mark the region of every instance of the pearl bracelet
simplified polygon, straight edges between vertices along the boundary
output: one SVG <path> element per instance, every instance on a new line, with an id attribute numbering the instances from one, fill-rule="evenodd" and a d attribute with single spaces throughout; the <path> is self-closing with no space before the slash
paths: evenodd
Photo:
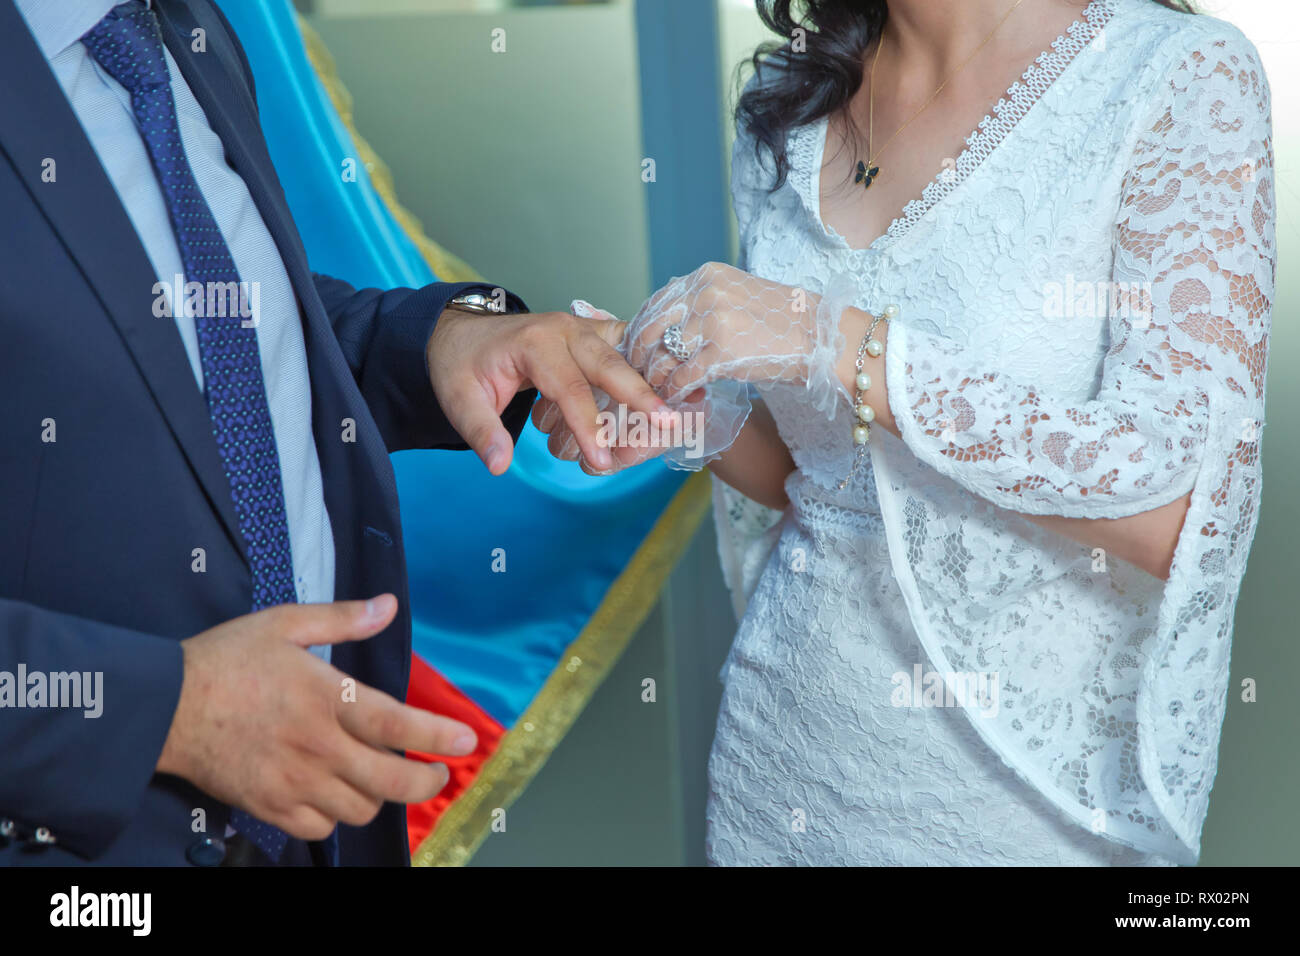
<path id="1" fill-rule="evenodd" d="M 872 386 L 871 376 L 864 370 L 866 356 L 879 357 L 885 346 L 873 336 L 880 322 L 892 319 L 899 314 L 899 307 L 893 303 L 885 306 L 881 314 L 874 317 L 859 346 L 856 362 L 855 392 L 853 404 L 857 421 L 853 429 L 853 439 L 857 450 L 849 475 L 839 483 L 838 488 L 843 490 L 855 476 L 865 455 L 870 436 L 869 426 L 875 419 L 875 409 L 864 401 L 864 395 Z"/>

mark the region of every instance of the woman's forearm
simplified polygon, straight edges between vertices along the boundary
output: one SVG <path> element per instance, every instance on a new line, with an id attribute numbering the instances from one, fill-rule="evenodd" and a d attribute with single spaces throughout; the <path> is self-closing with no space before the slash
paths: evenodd
<path id="1" fill-rule="evenodd" d="M 1109 556 L 1120 558 L 1163 580 L 1167 579 L 1177 543 L 1190 501 L 1189 493 L 1175 501 L 1149 511 L 1118 519 L 1075 518 L 1051 515 L 1026 515 L 1031 521 L 1093 549 L 1100 548 Z M 870 380 L 870 385 L 862 398 L 875 412 L 871 429 L 883 428 L 897 437 L 901 436 L 890 407 L 885 371 L 885 357 L 888 347 L 888 321 L 877 324 L 874 337 L 886 347 L 878 357 L 863 355 L 863 368 Z M 855 395 L 859 346 L 874 317 L 861 310 L 849 308 L 842 314 L 840 328 L 846 342 L 837 367 L 837 375 L 850 396 Z"/>
<path id="2" fill-rule="evenodd" d="M 1174 553 L 1190 503 L 1191 492 L 1180 498 L 1153 510 L 1118 519 L 1089 519 L 1042 515 L 1026 516 L 1034 523 L 1063 535 L 1092 549 L 1101 549 L 1105 556 L 1118 557 L 1163 580 L 1167 580 Z"/>
<path id="3" fill-rule="evenodd" d="M 788 503 L 784 488 L 785 480 L 796 467 L 788 449 L 780 437 L 775 422 L 765 404 L 755 401 L 751 414 L 731 447 L 708 467 L 717 477 L 746 496 L 770 508 L 784 510 Z"/>

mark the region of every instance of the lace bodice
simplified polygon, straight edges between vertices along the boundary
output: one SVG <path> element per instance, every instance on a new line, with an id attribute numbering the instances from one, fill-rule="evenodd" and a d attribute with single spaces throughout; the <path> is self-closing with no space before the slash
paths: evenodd
<path id="1" fill-rule="evenodd" d="M 1017 773 L 1075 822 L 1120 844 L 1194 863 L 1214 772 L 1226 697 L 1233 608 L 1257 518 L 1266 357 L 1275 266 L 1273 167 L 1269 90 L 1257 53 L 1235 27 L 1210 17 L 1181 15 L 1147 0 L 1093 0 L 1067 35 L 1035 63 L 968 140 L 966 149 L 871 247 L 855 251 L 821 224 L 818 195 L 825 120 L 792 133 L 789 180 L 777 190 L 743 129 L 737 139 L 732 182 L 745 268 L 757 276 L 818 291 L 848 275 L 857 283 L 859 308 L 902 305 L 885 353 L 889 393 L 902 441 L 874 428 L 866 486 L 835 494 L 852 456 L 848 397 L 829 422 L 793 388 L 771 388 L 766 396 L 811 497 L 834 506 L 804 520 L 833 531 L 836 511 L 877 510 L 884 524 L 890 565 L 930 664 L 936 671 L 997 672 L 1003 697 L 997 718 L 971 718 L 980 735 Z M 1153 509 L 1191 492 L 1191 504 L 1167 582 L 1033 525 L 1021 513 L 1112 519 Z M 757 562 L 731 546 L 771 525 L 771 515 L 722 492 L 724 567 L 734 587 L 752 587 Z"/>

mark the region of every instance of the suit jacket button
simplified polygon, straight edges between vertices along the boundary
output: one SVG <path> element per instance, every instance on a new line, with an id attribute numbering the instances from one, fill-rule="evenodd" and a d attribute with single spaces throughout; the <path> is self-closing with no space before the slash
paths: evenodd
<path id="1" fill-rule="evenodd" d="M 40 827 L 35 830 L 34 838 L 37 843 L 44 844 L 55 844 L 56 838 L 48 828 L 44 827 Z"/>
<path id="2" fill-rule="evenodd" d="M 189 862 L 197 866 L 211 867 L 220 865 L 225 857 L 227 851 L 223 840 L 211 838 L 203 838 L 190 845 L 186 851 L 186 856 Z"/>
<path id="3" fill-rule="evenodd" d="M 0 819 L 0 838 L 9 839 L 14 837 L 16 833 L 16 827 L 14 821 L 9 819 Z"/>

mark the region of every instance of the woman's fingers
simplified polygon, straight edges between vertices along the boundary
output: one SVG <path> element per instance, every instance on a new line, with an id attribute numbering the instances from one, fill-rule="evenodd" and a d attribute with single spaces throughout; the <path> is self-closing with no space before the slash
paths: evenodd
<path id="1" fill-rule="evenodd" d="M 561 423 L 551 435 L 548 441 L 548 450 L 552 456 L 559 460 L 574 461 L 581 460 L 581 450 L 566 424 Z"/>
<path id="2" fill-rule="evenodd" d="M 563 417 L 557 405 L 547 398 L 541 398 L 534 404 L 531 415 L 534 425 L 543 433 L 550 434 L 563 423 Z"/>
<path id="3" fill-rule="evenodd" d="M 574 300 L 570 310 L 575 316 L 596 320 L 590 325 L 595 336 L 581 336 L 572 346 L 573 359 L 599 399 L 597 411 L 616 415 L 616 423 L 624 424 L 626 415 L 633 412 L 650 415 L 648 434 L 663 437 L 633 444 L 621 441 L 625 429 L 617 428 L 609 458 L 592 454 L 580 428 L 574 428 L 574 415 L 586 416 L 586 405 L 561 389 L 552 397 L 547 390 L 553 387 L 537 379 L 536 383 L 546 396 L 533 407 L 532 418 L 537 428 L 548 435 L 547 450 L 559 460 L 577 460 L 585 473 L 604 476 L 645 461 L 671 447 L 669 437 L 680 430 L 681 418 L 663 400 L 663 395 L 689 404 L 703 399 L 708 370 L 696 359 L 705 357 L 703 338 L 696 329 L 701 323 L 682 299 L 689 290 L 685 279 L 674 279 L 650 298 L 632 323 L 620 323 L 612 314 L 583 300 Z M 665 330 L 680 321 L 683 325 L 683 342 L 697 354 L 686 364 L 669 352 L 662 338 Z M 620 346 L 628 353 L 626 359 L 614 350 Z M 629 427 L 628 435 L 638 433 Z"/>
<path id="4" fill-rule="evenodd" d="M 606 310 L 600 309 L 585 300 L 576 299 L 572 301 L 570 310 L 574 315 L 585 318 L 601 319 L 609 321 L 619 321 L 616 316 Z M 617 348 L 618 342 L 611 342 Z"/>
<path id="5" fill-rule="evenodd" d="M 669 399 L 678 402 L 682 401 L 685 396 L 701 389 L 708 384 L 716 368 L 717 356 L 717 348 L 711 344 L 705 344 L 696 351 L 688 361 L 681 362 L 671 369 L 664 377 L 661 390 Z"/>
<path id="6" fill-rule="evenodd" d="M 597 429 L 597 406 L 591 386 L 589 372 L 584 369 L 567 346 L 558 342 L 529 356 L 526 374 L 543 395 L 557 405 L 583 452 L 589 459 L 606 468 L 614 463 L 608 451 L 599 444 Z"/>

